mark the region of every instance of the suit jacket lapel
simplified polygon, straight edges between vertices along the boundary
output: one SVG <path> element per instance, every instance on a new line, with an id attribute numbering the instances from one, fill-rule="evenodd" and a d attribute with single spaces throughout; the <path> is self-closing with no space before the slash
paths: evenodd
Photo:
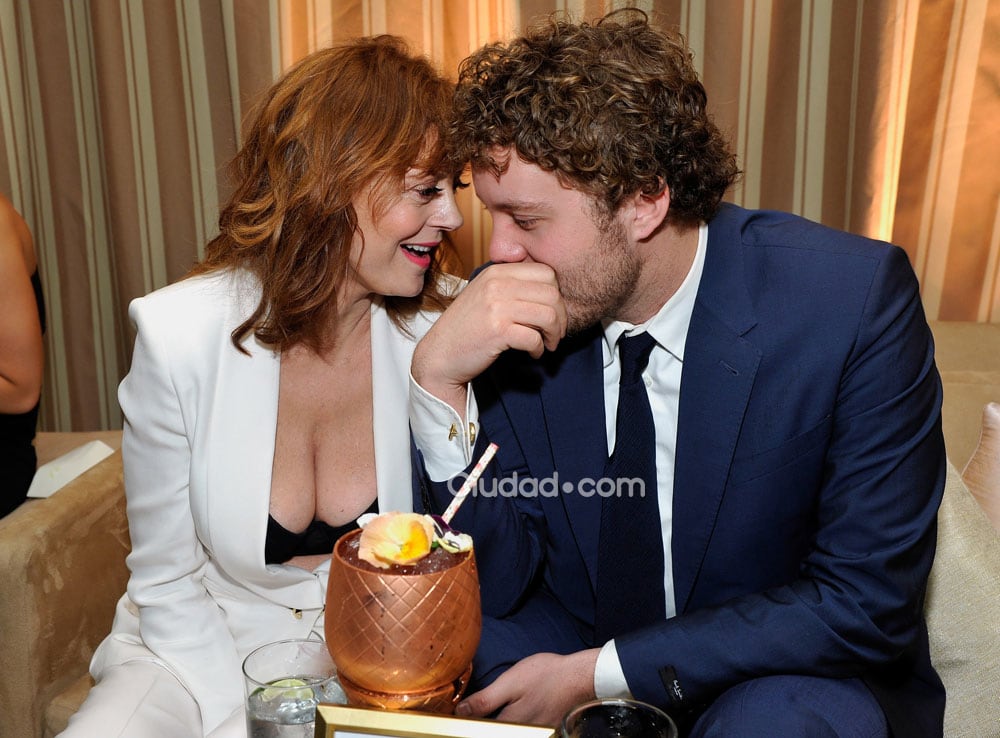
<path id="1" fill-rule="evenodd" d="M 752 345 L 729 332 L 727 327 L 705 311 L 697 311 L 692 319 L 691 335 L 701 335 L 695 346 L 686 346 L 680 400 L 673 496 L 672 546 L 675 601 L 678 613 L 683 612 L 693 587 L 712 534 L 760 357 Z"/>
<path id="2" fill-rule="evenodd" d="M 678 614 L 683 612 L 690 597 L 712 535 L 761 354 L 744 336 L 756 323 L 753 306 L 746 292 L 743 270 L 740 210 L 724 206 L 710 225 L 705 267 L 686 342 L 679 409 L 673 500 L 672 545 L 675 602 Z"/>
<path id="3" fill-rule="evenodd" d="M 564 341 L 566 350 L 546 357 L 542 370 L 557 380 L 550 379 L 542 385 L 540 397 L 552 454 L 552 467 L 558 474 L 560 490 L 556 498 L 545 502 L 564 506 L 578 546 L 585 562 L 592 586 L 596 590 L 597 562 L 601 499 L 598 495 L 584 496 L 580 495 L 579 480 L 586 478 L 597 480 L 601 475 L 608 456 L 604 398 L 602 332 L 599 326 Z M 562 489 L 563 483 L 570 483 L 572 488 Z"/>

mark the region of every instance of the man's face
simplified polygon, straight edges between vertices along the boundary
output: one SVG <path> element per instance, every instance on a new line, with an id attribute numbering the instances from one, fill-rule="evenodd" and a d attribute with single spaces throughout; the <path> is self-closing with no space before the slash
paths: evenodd
<path id="1" fill-rule="evenodd" d="M 564 187 L 555 174 L 523 161 L 511 152 L 507 170 L 497 179 L 490 171 L 473 171 L 473 182 L 478 196 L 492 217 L 493 229 L 489 249 L 490 260 L 496 262 L 517 262 L 532 261 L 546 264 L 554 270 L 568 313 L 568 331 L 573 334 L 605 318 L 616 318 L 620 309 L 631 296 L 639 276 L 640 266 L 620 221 L 614 214 L 609 218 L 598 217 L 594 199 L 581 191 Z"/>

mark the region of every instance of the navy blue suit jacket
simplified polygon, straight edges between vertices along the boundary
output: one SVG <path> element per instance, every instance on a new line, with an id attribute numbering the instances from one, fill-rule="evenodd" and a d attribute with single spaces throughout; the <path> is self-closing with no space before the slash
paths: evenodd
<path id="1" fill-rule="evenodd" d="M 745 210 L 726 204 L 709 225 L 706 261 L 686 342 L 681 386 L 673 497 L 672 556 L 677 616 L 636 632 L 616 634 L 616 647 L 633 696 L 674 710 L 705 704 L 729 686 L 752 677 L 778 673 L 864 677 L 899 735 L 940 735 L 945 692 L 930 663 L 921 605 L 935 547 L 936 514 L 944 484 L 945 456 L 940 424 L 941 387 L 916 280 L 905 253 L 896 247 L 825 228 L 788 214 Z M 592 642 L 601 497 L 579 495 L 577 482 L 600 477 L 607 457 L 600 329 L 567 339 L 537 362 L 520 352 L 507 352 L 474 384 L 482 420 L 477 450 L 494 440 L 500 448 L 475 497 L 467 500 L 452 523 L 475 537 L 486 614 L 500 617 L 527 613 L 528 626 L 538 613 L 558 610 L 581 647 L 603 645 Z M 560 648 L 543 635 L 540 616 L 538 639 L 525 635 L 524 653 Z M 434 485 L 435 504 L 442 508 L 451 498 L 444 485 Z"/>

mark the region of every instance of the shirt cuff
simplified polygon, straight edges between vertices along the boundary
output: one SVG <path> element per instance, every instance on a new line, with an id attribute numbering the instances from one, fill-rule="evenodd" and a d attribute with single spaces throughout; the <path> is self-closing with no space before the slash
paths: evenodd
<path id="1" fill-rule="evenodd" d="M 611 698 L 631 699 L 632 695 L 630 691 L 618 656 L 614 640 L 610 640 L 600 650 L 595 668 L 594 681 L 595 696 L 600 699 Z"/>
<path id="2" fill-rule="evenodd" d="M 426 473 L 433 482 L 444 482 L 463 472 L 471 462 L 479 426 L 478 407 L 470 384 L 468 388 L 464 422 L 454 408 L 427 392 L 410 374 L 409 411 L 410 422 L 415 444 L 423 456 Z"/>

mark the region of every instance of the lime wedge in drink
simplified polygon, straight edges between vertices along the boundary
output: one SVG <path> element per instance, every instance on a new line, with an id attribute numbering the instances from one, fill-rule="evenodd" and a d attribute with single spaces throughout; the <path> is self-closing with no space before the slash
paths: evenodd
<path id="1" fill-rule="evenodd" d="M 278 697 L 287 697 L 298 700 L 311 699 L 314 695 L 312 688 L 308 687 L 306 682 L 300 679 L 294 678 L 285 678 L 271 682 L 269 687 L 260 689 L 262 701 L 270 701 Z M 288 689 L 290 688 L 302 688 L 300 689 Z"/>

